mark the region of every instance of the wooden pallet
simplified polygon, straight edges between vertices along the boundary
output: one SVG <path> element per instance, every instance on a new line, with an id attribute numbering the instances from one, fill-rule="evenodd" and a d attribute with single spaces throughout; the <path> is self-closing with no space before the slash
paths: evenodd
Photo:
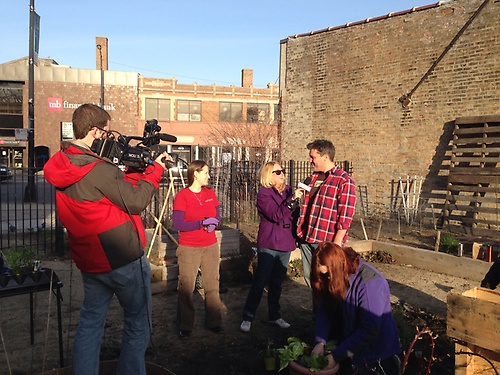
<path id="1" fill-rule="evenodd" d="M 499 374 L 494 369 L 500 367 L 500 293 L 488 289 L 474 288 L 461 294 L 454 291 L 449 292 L 447 298 L 447 336 L 457 341 L 455 347 L 457 353 L 455 357 L 455 375 L 470 375 L 474 374 L 489 375 Z"/>
<path id="2" fill-rule="evenodd" d="M 500 115 L 494 116 L 466 117 L 456 119 L 453 139 L 450 168 L 447 186 L 447 192 L 444 211 L 444 222 L 451 232 L 490 237 L 497 237 L 500 226 Z"/>

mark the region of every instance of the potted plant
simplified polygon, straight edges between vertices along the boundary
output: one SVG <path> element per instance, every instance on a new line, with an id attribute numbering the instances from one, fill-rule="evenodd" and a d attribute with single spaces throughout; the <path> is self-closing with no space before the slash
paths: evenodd
<path id="1" fill-rule="evenodd" d="M 280 362 L 280 371 L 289 365 L 289 370 L 291 375 L 304 374 L 313 374 L 328 375 L 335 374 L 338 370 L 338 366 L 328 369 L 324 369 L 328 366 L 327 354 L 336 347 L 336 341 L 328 341 L 325 346 L 325 356 L 316 355 L 316 354 L 311 355 L 311 347 L 301 340 L 295 337 L 288 337 L 287 344 L 283 348 L 277 349 Z"/>
<path id="2" fill-rule="evenodd" d="M 8 270 L 10 270 L 6 267 L 4 265 L 3 253 L 0 252 L 0 287 L 6 287 L 10 279 L 10 276 Z"/>
<path id="3" fill-rule="evenodd" d="M 264 353 L 264 362 L 266 371 L 274 371 L 276 368 L 276 351 L 274 347 L 273 346 L 273 342 L 271 339 L 267 339 L 266 349 Z"/>
<path id="4" fill-rule="evenodd" d="M 4 259 L 11 271 L 12 276 L 18 284 L 22 284 L 27 274 L 31 273 L 33 270 L 34 253 L 32 249 L 26 246 L 22 246 L 18 247 L 15 246 L 8 249 L 4 252 Z"/>

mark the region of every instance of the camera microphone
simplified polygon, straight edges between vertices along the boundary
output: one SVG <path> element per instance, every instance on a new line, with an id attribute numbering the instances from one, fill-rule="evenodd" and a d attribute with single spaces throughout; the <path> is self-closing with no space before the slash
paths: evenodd
<path id="1" fill-rule="evenodd" d="M 169 142 L 177 142 L 177 137 L 169 134 L 163 133 L 158 133 L 156 136 L 161 140 Z"/>

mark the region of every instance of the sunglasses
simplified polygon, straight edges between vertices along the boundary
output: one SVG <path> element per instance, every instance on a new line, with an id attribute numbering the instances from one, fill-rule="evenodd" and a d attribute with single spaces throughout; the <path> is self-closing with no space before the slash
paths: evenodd
<path id="1" fill-rule="evenodd" d="M 271 172 L 279 176 L 280 175 L 283 173 L 284 175 L 285 173 L 285 171 L 283 170 L 275 170 Z"/>

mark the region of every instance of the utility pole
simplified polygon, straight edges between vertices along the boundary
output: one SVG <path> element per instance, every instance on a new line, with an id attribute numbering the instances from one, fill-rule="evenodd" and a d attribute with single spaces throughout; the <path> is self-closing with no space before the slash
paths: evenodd
<path id="1" fill-rule="evenodd" d="M 100 107 L 104 109 L 104 72 L 103 63 L 102 48 L 101 44 L 97 44 L 97 49 L 99 50 L 100 60 L 100 76 L 101 80 L 100 89 Z"/>
<path id="2" fill-rule="evenodd" d="M 28 102 L 28 183 L 25 189 L 24 202 L 26 203 L 33 202 L 37 203 L 37 190 L 35 184 L 35 174 L 34 166 L 35 168 L 34 147 L 34 75 L 35 53 L 35 17 L 38 21 L 38 16 L 35 12 L 35 7 L 34 0 L 30 0 L 30 11 L 29 34 L 29 79 Z"/>

